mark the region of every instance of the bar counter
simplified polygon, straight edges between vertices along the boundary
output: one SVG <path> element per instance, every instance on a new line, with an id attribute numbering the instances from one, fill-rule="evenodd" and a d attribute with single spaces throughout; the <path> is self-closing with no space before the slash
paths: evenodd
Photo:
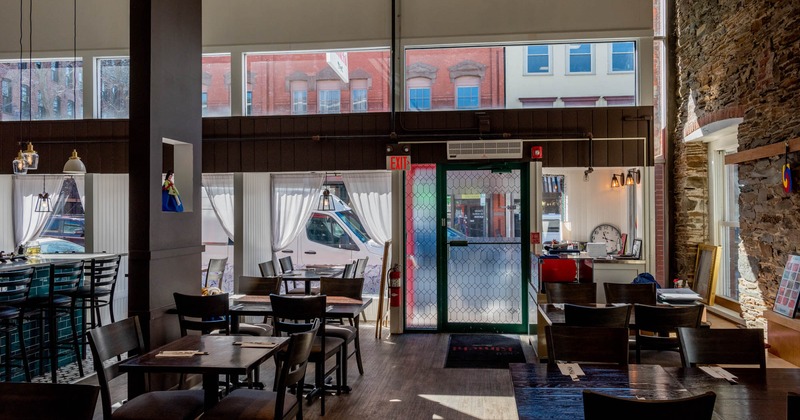
<path id="1" fill-rule="evenodd" d="M 42 267 L 47 267 L 51 264 L 69 262 L 75 262 L 85 260 L 90 260 L 98 257 L 107 256 L 110 254 L 98 253 L 66 253 L 64 254 L 40 254 L 33 256 L 29 256 L 24 260 L 12 260 L 4 257 L 0 262 L 0 272 L 31 267 L 37 268 L 37 278 L 38 276 L 38 269 Z"/>

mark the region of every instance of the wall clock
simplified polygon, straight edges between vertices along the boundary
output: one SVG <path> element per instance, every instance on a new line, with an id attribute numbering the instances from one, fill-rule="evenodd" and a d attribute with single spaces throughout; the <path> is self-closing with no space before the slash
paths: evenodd
<path id="1" fill-rule="evenodd" d="M 607 254 L 616 254 L 619 252 L 621 245 L 621 232 L 616 226 L 605 223 L 599 225 L 593 229 L 590 235 L 590 242 L 597 243 L 606 242 L 606 250 Z"/>

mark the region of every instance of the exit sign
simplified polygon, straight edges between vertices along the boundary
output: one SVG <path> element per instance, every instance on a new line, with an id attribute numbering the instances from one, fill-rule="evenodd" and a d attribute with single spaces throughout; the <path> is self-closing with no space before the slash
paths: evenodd
<path id="1" fill-rule="evenodd" d="M 411 161 L 410 156 L 406 155 L 402 155 L 400 156 L 387 156 L 387 169 L 394 171 L 406 171 L 410 170 Z"/>

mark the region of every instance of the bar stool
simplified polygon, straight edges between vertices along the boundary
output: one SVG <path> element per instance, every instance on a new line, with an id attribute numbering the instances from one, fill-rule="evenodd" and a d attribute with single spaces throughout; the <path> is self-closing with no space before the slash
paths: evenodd
<path id="1" fill-rule="evenodd" d="M 12 351 L 12 332 L 18 332 L 18 347 L 26 381 L 31 382 L 31 374 L 28 362 L 24 337 L 24 312 L 22 308 L 27 300 L 31 281 L 34 273 L 34 267 L 12 271 L 0 272 L 0 330 L 5 338 L 5 379 L 8 383 L 12 377 L 13 358 Z"/>
<path id="2" fill-rule="evenodd" d="M 115 323 L 113 301 L 121 256 L 116 254 L 92 259 L 84 262 L 84 280 L 82 285 L 76 289 L 74 293 L 64 292 L 76 300 L 76 308 L 82 312 L 81 329 L 81 352 L 84 359 L 86 358 L 87 330 L 102 326 L 101 308 L 109 307 L 110 322 Z"/>
<path id="3" fill-rule="evenodd" d="M 78 337 L 76 323 L 76 301 L 73 297 L 76 293 L 83 274 L 84 261 L 51 264 L 47 295 L 30 297 L 25 305 L 26 317 L 34 314 L 38 318 L 39 330 L 39 342 L 34 351 L 38 353 L 40 364 L 42 366 L 44 359 L 49 359 L 53 384 L 57 382 L 58 357 L 64 353 L 60 353 L 59 349 L 72 349 L 79 369 L 80 377 L 84 375 L 79 349 L 80 341 Z M 71 329 L 71 334 L 67 337 L 59 339 L 58 334 L 58 320 L 67 316 Z M 46 341 L 44 331 L 46 326 L 48 330 L 48 337 Z"/>

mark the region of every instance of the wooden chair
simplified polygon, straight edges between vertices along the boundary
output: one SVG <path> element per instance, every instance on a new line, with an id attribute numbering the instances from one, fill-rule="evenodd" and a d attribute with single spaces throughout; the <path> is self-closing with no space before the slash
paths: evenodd
<path id="1" fill-rule="evenodd" d="M 355 271 L 353 275 L 354 278 L 363 278 L 368 261 L 369 257 L 364 257 L 366 258 L 358 259 L 356 262 Z"/>
<path id="2" fill-rule="evenodd" d="M 654 420 L 671 420 L 675 419 L 688 420 L 708 420 L 712 418 L 716 396 L 714 392 L 709 392 L 699 395 L 680 399 L 664 400 L 641 400 L 631 397 L 626 398 L 607 395 L 590 390 L 583 390 L 584 415 L 586 420 L 604 420 L 609 418 L 637 420 L 641 419 Z"/>
<path id="3" fill-rule="evenodd" d="M 680 344 L 682 362 L 684 367 L 693 367 L 699 364 L 736 364 L 757 365 L 762 369 L 766 369 L 766 359 L 764 345 L 764 329 L 738 329 L 682 328 L 676 328 Z"/>
<path id="4" fill-rule="evenodd" d="M 319 327 L 319 320 L 315 319 L 310 325 L 310 329 L 305 332 L 297 332 L 290 335 L 289 345 L 280 368 L 277 374 L 277 386 L 274 392 L 246 389 L 237 389 L 223 399 L 210 410 L 203 414 L 203 419 L 212 420 L 253 419 L 281 419 L 302 418 L 302 392 L 295 392 L 295 397 L 291 398 L 287 391 L 289 387 L 299 390 L 303 388 L 306 370 L 313 343 Z"/>
<path id="5" fill-rule="evenodd" d="M 793 392 L 789 392 L 787 398 L 787 420 L 791 420 L 800 418 L 800 394 Z"/>
<path id="6" fill-rule="evenodd" d="M 548 364 L 555 365 L 559 361 L 603 363 L 615 363 L 621 365 L 628 365 L 628 328 L 596 327 L 582 327 L 574 326 L 554 325 L 545 327 L 548 351 Z"/>
<path id="7" fill-rule="evenodd" d="M 179 322 L 181 336 L 187 336 L 189 331 L 198 331 L 202 334 L 209 334 L 213 332 L 228 335 L 230 331 L 229 320 L 229 295 L 226 293 L 215 295 L 204 296 L 196 295 L 187 295 L 175 292 L 173 294 Z"/>
<path id="8" fill-rule="evenodd" d="M 594 303 L 597 299 L 596 295 L 597 283 L 565 283 L 555 282 L 545 284 L 545 291 L 548 303 L 561 303 L 584 304 Z"/>
<path id="9" fill-rule="evenodd" d="M 704 305 L 668 306 L 655 306 L 634 304 L 636 343 L 636 362 L 641 364 L 641 350 L 663 350 L 680 351 L 680 342 L 675 334 L 678 327 L 698 328 L 700 324 Z"/>
<path id="10" fill-rule="evenodd" d="M 347 359 L 343 357 L 344 340 L 326 335 L 326 295 L 318 295 L 288 296 L 274 294 L 270 296 L 275 322 L 275 330 L 277 335 L 294 333 L 302 330 L 303 326 L 298 327 L 295 321 L 308 323 L 315 318 L 319 320 L 319 330 L 308 360 L 315 365 L 315 378 L 314 387 L 305 398 L 312 402 L 316 397 L 320 397 L 321 407 L 321 415 L 325 415 L 326 378 L 335 372 L 337 384 L 337 393 L 341 391 L 342 377 L 342 371 Z M 330 359 L 334 359 L 335 363 L 331 368 L 326 370 L 326 362 Z M 275 363 L 282 363 L 280 356 Z"/>
<path id="11" fill-rule="evenodd" d="M 304 285 L 300 287 L 297 286 L 297 282 L 291 279 L 291 277 L 284 276 L 283 278 L 285 294 L 305 294 L 305 289 Z M 291 256 L 287 256 L 279 259 L 278 261 L 282 271 L 282 274 L 286 274 L 294 270 L 293 264 Z"/>
<path id="12" fill-rule="evenodd" d="M 604 283 L 604 292 L 607 303 L 625 303 L 632 304 L 636 303 L 655 306 L 657 303 L 655 283 L 639 284 L 627 283 L 629 284 Z"/>
<path id="13" fill-rule="evenodd" d="M 133 357 L 145 353 L 145 346 L 138 317 L 133 317 L 108 325 L 89 330 L 89 342 L 93 357 L 93 362 L 100 388 L 103 408 L 103 416 L 104 420 L 119 419 L 195 419 L 204 409 L 204 390 L 155 391 L 146 393 L 124 403 L 113 413 L 109 382 L 125 373 L 119 370 L 119 365 L 122 361 L 116 360 L 122 356 Z M 103 364 L 114 358 L 111 364 Z"/>
<path id="14" fill-rule="evenodd" d="M 227 257 L 220 259 L 210 259 L 207 268 L 203 287 L 217 287 L 222 291 L 224 273 L 227 265 Z"/>
<path id="15" fill-rule="evenodd" d="M 564 304 L 565 324 L 571 326 L 581 326 L 590 327 L 594 326 L 601 327 L 628 328 L 631 310 L 631 306 L 629 305 L 610 307 L 590 307 L 571 304 Z"/>
<path id="16" fill-rule="evenodd" d="M 355 269 L 355 263 L 347 263 L 349 264 L 345 264 L 344 270 L 342 276 L 342 278 L 352 278 L 354 277 Z"/>
<path id="17" fill-rule="evenodd" d="M 20 355 L 16 358 L 21 359 L 21 368 L 23 369 L 26 381 L 31 382 L 31 375 L 26 350 L 24 328 L 24 318 L 25 314 L 23 309 L 27 301 L 35 268 L 31 267 L 0 272 L 0 331 L 5 339 L 5 359 L 3 364 L 5 371 L 5 379 L 7 383 L 13 379 L 14 357 L 12 350 L 12 333 L 16 333 Z"/>
<path id="18" fill-rule="evenodd" d="M 345 342 L 344 346 L 345 358 L 348 359 L 354 355 L 356 356 L 357 365 L 360 375 L 364 374 L 362 359 L 360 348 L 359 330 L 354 325 L 354 320 L 348 317 L 349 325 L 344 325 L 342 318 L 336 319 L 340 325 L 334 325 L 326 324 L 326 332 L 329 336 L 343 339 Z M 340 278 L 322 277 L 320 280 L 320 294 L 328 296 L 341 296 L 361 300 L 363 288 L 364 278 L 356 278 L 346 279 Z M 353 352 L 349 352 L 348 347 L 349 343 L 354 343 L 354 348 Z"/>
<path id="19" fill-rule="evenodd" d="M 258 264 L 259 269 L 262 277 L 273 277 L 277 275 L 272 260 L 268 260 L 270 261 L 263 262 Z"/>
<path id="20" fill-rule="evenodd" d="M 268 296 L 271 294 L 280 294 L 281 278 L 276 276 L 257 277 L 251 276 L 240 276 L 235 289 L 237 294 L 258 295 Z"/>
<path id="21" fill-rule="evenodd" d="M 92 385 L 40 383 L 0 383 L 0 418 L 7 419 L 67 420 L 92 420 L 100 390 L 100 387 Z"/>

